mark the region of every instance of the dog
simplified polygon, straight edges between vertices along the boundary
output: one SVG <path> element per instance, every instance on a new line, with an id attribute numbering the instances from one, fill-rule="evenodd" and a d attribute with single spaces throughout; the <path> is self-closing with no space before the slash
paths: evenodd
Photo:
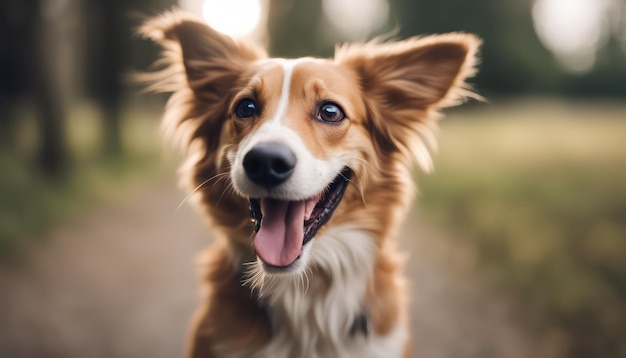
<path id="1" fill-rule="evenodd" d="M 433 166 L 429 152 L 436 144 L 434 133 L 442 108 L 461 104 L 467 97 L 477 97 L 465 80 L 475 75 L 480 39 L 471 34 L 453 33 L 390 42 L 381 40 L 338 46 L 333 59 L 302 58 L 290 59 L 269 58 L 263 50 L 218 32 L 196 18 L 176 9 L 145 22 L 139 33 L 164 47 L 159 69 L 145 76 L 152 90 L 172 93 L 165 110 L 163 128 L 186 150 L 187 158 L 181 169 L 181 177 L 215 234 L 215 242 L 201 255 L 204 289 L 201 305 L 196 314 L 187 347 L 188 357 L 411 357 L 406 284 L 402 274 L 404 256 L 397 251 L 394 237 L 414 198 L 413 168 L 416 164 L 427 172 Z"/>

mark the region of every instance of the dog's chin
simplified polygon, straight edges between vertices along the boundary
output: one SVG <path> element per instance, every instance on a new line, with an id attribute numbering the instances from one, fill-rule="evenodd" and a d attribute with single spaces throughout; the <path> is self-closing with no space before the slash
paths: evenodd
<path id="1" fill-rule="evenodd" d="M 303 274 L 309 264 L 310 258 L 311 253 L 310 252 L 313 245 L 313 240 L 303 246 L 303 250 L 301 254 L 290 264 L 286 266 L 277 266 L 271 265 L 262 260 L 260 256 L 257 255 L 257 267 L 263 270 L 264 273 L 271 276 L 299 276 Z"/>

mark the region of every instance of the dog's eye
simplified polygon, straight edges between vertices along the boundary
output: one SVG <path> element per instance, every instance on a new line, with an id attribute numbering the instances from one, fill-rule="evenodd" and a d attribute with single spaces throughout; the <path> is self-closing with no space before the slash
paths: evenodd
<path id="1" fill-rule="evenodd" d="M 251 117 L 257 113 L 257 109 L 256 105 L 253 100 L 246 98 L 238 102 L 235 108 L 235 115 L 239 118 L 243 119 Z"/>
<path id="2" fill-rule="evenodd" d="M 317 117 L 317 119 L 326 122 L 338 123 L 345 119 L 345 115 L 343 111 L 337 104 L 328 102 L 322 105 L 319 110 Z"/>

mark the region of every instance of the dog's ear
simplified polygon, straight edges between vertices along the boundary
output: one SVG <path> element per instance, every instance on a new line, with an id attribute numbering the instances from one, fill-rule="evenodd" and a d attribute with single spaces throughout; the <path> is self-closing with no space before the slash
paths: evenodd
<path id="1" fill-rule="evenodd" d="M 462 33 L 453 33 L 411 39 L 393 43 L 382 43 L 378 41 L 357 45 L 348 45 L 338 48 L 335 57 L 336 62 L 355 71 L 359 78 L 364 100 L 368 108 L 371 124 L 375 130 L 374 136 L 381 148 L 391 150 L 414 151 L 415 136 L 423 137 L 421 143 L 430 141 L 434 142 L 431 131 L 428 127 L 434 127 L 434 120 L 439 109 L 460 104 L 466 96 L 476 97 L 464 81 L 475 74 L 476 54 L 481 42 L 476 36 Z M 420 153 L 415 153 L 422 167 L 428 170 L 430 166 L 430 157 L 419 158 Z"/>
<path id="2" fill-rule="evenodd" d="M 248 44 L 241 43 L 213 29 L 196 17 L 178 10 L 173 10 L 147 21 L 139 30 L 139 34 L 160 44 L 164 49 L 163 56 L 154 64 L 159 68 L 157 71 L 138 75 L 137 80 L 148 84 L 148 91 L 172 93 L 167 105 L 162 124 L 167 139 L 177 144 L 183 149 L 190 149 L 193 141 L 198 138 L 204 142 L 205 153 L 215 153 L 220 143 L 219 139 L 224 117 L 228 110 L 229 98 L 233 96 L 238 82 L 253 62 L 266 57 L 264 51 Z"/>
<path id="3" fill-rule="evenodd" d="M 139 30 L 139 34 L 154 41 L 163 46 L 165 50 L 161 63 L 169 64 L 170 72 L 184 68 L 187 86 L 202 98 L 208 97 L 212 99 L 223 100 L 225 92 L 231 89 L 233 84 L 245 69 L 248 64 L 255 60 L 266 57 L 263 51 L 255 47 L 241 43 L 213 29 L 196 17 L 178 10 L 174 10 L 147 21 Z M 173 92 L 178 91 L 171 78 L 163 77 L 151 87 L 157 91 Z"/>

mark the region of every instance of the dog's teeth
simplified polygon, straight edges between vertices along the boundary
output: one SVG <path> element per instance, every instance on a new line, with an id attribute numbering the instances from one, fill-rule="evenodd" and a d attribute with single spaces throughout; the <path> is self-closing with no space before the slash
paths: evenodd
<path id="1" fill-rule="evenodd" d="M 320 196 L 321 195 L 317 195 L 316 197 L 309 199 L 306 201 L 305 210 L 305 214 L 304 218 L 305 220 L 309 220 L 316 205 L 319 200 Z"/>

